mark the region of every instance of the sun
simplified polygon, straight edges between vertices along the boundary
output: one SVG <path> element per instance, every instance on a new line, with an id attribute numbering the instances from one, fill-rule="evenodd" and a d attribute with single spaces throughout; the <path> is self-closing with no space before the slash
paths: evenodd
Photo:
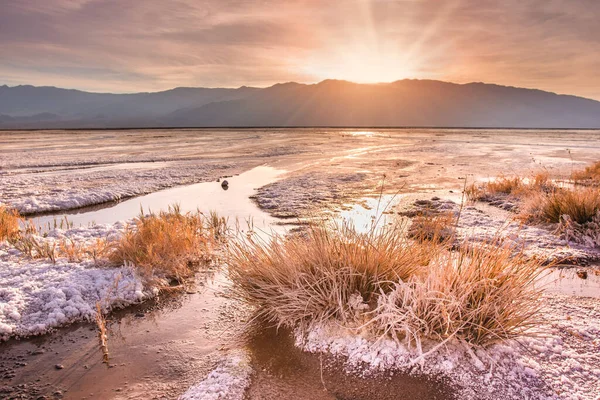
<path id="1" fill-rule="evenodd" d="M 366 48 L 359 48 L 355 47 L 345 50 L 339 49 L 333 53 L 321 55 L 305 64 L 304 73 L 314 76 L 317 80 L 330 79 L 346 80 L 358 83 L 374 83 L 391 82 L 403 79 L 416 77 L 416 67 L 415 62 L 402 54 L 392 53 L 383 54 L 376 49 Z"/>

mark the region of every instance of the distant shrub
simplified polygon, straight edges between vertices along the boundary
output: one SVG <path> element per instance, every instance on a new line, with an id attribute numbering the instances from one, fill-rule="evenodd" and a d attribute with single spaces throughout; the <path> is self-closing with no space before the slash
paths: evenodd
<path id="1" fill-rule="evenodd" d="M 517 177 L 507 177 L 502 175 L 488 182 L 481 184 L 474 183 L 467 188 L 465 193 L 468 199 L 472 201 L 481 200 L 490 200 L 499 195 L 510 196 L 514 198 L 521 199 L 525 198 L 534 193 L 545 193 L 553 191 L 556 187 L 554 183 L 550 178 L 548 171 L 544 170 L 536 173 L 527 178 Z"/>
<path id="2" fill-rule="evenodd" d="M 596 185 L 600 184 L 600 161 L 599 161 L 587 167 L 583 170 L 575 171 L 572 174 L 572 178 L 576 183 L 581 184 L 589 184 Z"/>

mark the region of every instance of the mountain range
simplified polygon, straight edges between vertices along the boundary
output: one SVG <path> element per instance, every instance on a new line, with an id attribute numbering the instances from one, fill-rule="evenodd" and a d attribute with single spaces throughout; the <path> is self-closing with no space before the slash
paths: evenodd
<path id="1" fill-rule="evenodd" d="M 52 87 L 38 87 L 26 85 L 12 87 L 0 86 L 0 129 L 115 128 L 171 127 L 289 127 L 293 126 L 394 127 L 480 127 L 503 128 L 600 128 L 600 101 L 537 90 L 478 83 L 459 84 L 430 80 L 406 80 L 372 85 L 333 80 L 326 80 L 316 84 L 284 83 L 265 88 L 240 87 L 236 89 L 216 88 L 177 88 L 161 92 L 124 94 L 96 93 Z"/>

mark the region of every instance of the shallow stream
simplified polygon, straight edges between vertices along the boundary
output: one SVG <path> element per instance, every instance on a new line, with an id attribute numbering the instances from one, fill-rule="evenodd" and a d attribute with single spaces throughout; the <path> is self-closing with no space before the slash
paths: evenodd
<path id="1" fill-rule="evenodd" d="M 178 205 L 183 212 L 200 210 L 204 212 L 215 211 L 221 216 L 228 218 L 231 225 L 235 224 L 236 219 L 243 225 L 250 219 L 257 228 L 269 228 L 279 221 L 260 209 L 248 198 L 255 193 L 255 189 L 276 181 L 285 171 L 267 166 L 259 166 L 236 176 L 223 178 L 218 182 L 207 182 L 172 188 L 129 199 L 116 203 L 109 203 L 99 206 L 84 208 L 63 213 L 29 218 L 38 226 L 45 228 L 59 224 L 66 219 L 72 226 L 86 226 L 90 224 L 112 224 L 119 221 L 126 221 L 139 215 L 141 211 L 147 212 L 152 211 L 167 210 L 169 206 Z M 227 180 L 229 184 L 225 188 L 222 185 L 223 180 Z"/>

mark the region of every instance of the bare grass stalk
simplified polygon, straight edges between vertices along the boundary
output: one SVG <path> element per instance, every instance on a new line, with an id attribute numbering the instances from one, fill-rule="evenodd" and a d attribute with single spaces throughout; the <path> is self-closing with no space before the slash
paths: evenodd
<path id="1" fill-rule="evenodd" d="M 99 341 L 101 349 L 103 356 L 103 362 L 107 364 L 109 363 L 108 337 L 106 325 L 106 320 L 104 316 L 100 302 L 96 302 L 96 314 L 95 321 L 98 329 L 98 333 Z"/>

